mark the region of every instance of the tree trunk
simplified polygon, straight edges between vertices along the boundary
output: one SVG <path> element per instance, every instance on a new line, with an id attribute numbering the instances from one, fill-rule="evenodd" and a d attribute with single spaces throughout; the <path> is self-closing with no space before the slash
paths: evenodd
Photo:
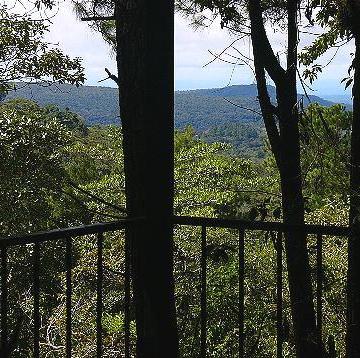
<path id="1" fill-rule="evenodd" d="M 351 234 L 349 239 L 348 252 L 348 267 L 347 290 L 347 344 L 346 353 L 348 358 L 360 357 L 360 263 L 360 171 L 360 31 L 354 33 L 356 52 L 353 64 L 354 68 L 353 97 L 353 116 L 351 142 L 350 189 L 350 203 L 349 224 L 351 228 Z"/>
<path id="2" fill-rule="evenodd" d="M 285 234 L 285 243 L 291 304 L 292 319 L 294 327 L 296 353 L 298 358 L 323 357 L 324 349 L 317 331 L 311 281 L 311 274 L 306 239 L 306 234 L 300 231 L 294 231 Z M 298 116 L 294 94 L 296 95 L 296 86 L 291 89 L 287 88 L 283 91 L 278 91 L 278 99 L 279 107 L 281 144 L 280 165 L 283 217 L 285 224 L 304 225 L 304 203 L 302 191 L 302 177 L 301 173 Z"/>
<path id="3" fill-rule="evenodd" d="M 176 321 L 173 271 L 173 229 L 172 225 L 174 181 L 174 158 L 173 137 L 174 133 L 173 112 L 173 47 L 174 39 L 173 29 L 174 13 L 173 2 L 168 0 L 116 0 L 117 59 L 119 79 L 119 92 L 123 137 L 124 162 L 126 179 L 126 191 L 127 209 L 129 217 L 146 217 L 146 224 L 130 228 L 127 232 L 127 240 L 131 240 L 132 260 L 132 271 L 137 331 L 137 357 L 178 357 L 178 339 Z"/>
<path id="4" fill-rule="evenodd" d="M 298 2 L 294 0 L 287 0 L 288 24 L 288 34 L 287 67 L 286 72 L 281 66 L 271 47 L 264 27 L 261 4 L 259 0 L 249 0 L 249 11 L 255 70 L 257 83 L 259 100 L 269 141 L 280 173 L 282 197 L 283 219 L 285 223 L 299 225 L 304 224 L 304 203 L 302 191 L 302 181 L 300 157 L 300 146 L 298 122 L 299 118 L 297 107 L 297 49 L 298 45 L 297 32 L 297 16 Z M 305 233 L 299 232 L 285 233 L 285 240 L 292 315 L 297 358 L 324 357 L 324 348 L 317 331 L 311 281 L 311 274 Z M 271 104 L 266 85 L 265 69 L 275 83 L 277 94 L 277 107 Z M 277 126 L 275 117 L 276 115 L 279 125 Z"/>

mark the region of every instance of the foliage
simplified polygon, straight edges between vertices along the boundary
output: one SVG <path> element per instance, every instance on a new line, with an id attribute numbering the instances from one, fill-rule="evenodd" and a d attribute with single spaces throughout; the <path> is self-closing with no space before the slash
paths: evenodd
<path id="1" fill-rule="evenodd" d="M 18 102 L 8 102 L 0 106 L 0 210 L 2 214 L 0 226 L 0 230 L 5 233 L 33 230 L 38 230 L 47 226 L 47 222 L 52 215 L 48 200 L 49 191 L 57 188 L 63 179 L 64 173 L 62 166 L 61 150 L 69 141 L 69 135 L 64 127 L 56 119 L 44 118 L 41 110 L 33 103 L 23 103 L 22 109 Z M 26 105 L 26 112 L 22 111 Z"/>
<path id="2" fill-rule="evenodd" d="M 43 230 L 56 227 L 69 226 L 97 221 L 99 217 L 103 220 L 107 206 L 104 200 L 95 196 L 97 190 L 103 192 L 111 185 L 113 189 L 107 191 L 112 200 L 111 192 L 119 192 L 119 187 L 116 183 L 117 177 L 122 186 L 121 172 L 114 167 L 114 150 L 120 154 L 121 142 L 116 141 L 120 128 L 108 128 L 108 134 L 95 128 L 91 129 L 90 133 L 83 127 L 82 118 L 67 110 L 62 111 L 53 106 L 42 108 L 35 103 L 27 100 L 13 100 L 0 105 L 0 171 L 1 175 L 0 188 L 1 236 L 18 234 Z M 50 351 L 56 356 L 64 356 L 63 335 L 65 331 L 64 270 L 63 241 L 45 244 L 41 250 L 41 289 L 43 295 L 41 301 L 41 332 L 46 332 L 42 353 L 46 354 Z M 12 272 L 9 276 L 9 318 L 14 324 L 11 332 L 11 339 L 15 341 L 15 357 L 28 357 L 32 351 L 31 342 L 25 337 L 29 336 L 28 327 L 32 327 L 32 302 L 31 293 L 28 288 L 32 281 L 32 260 L 33 248 L 25 246 L 9 250 L 9 260 Z M 93 241 L 86 241 L 74 247 L 73 258 L 79 265 L 74 272 L 74 297 L 83 302 L 82 313 L 74 318 L 74 327 L 83 327 L 83 319 L 89 316 L 89 338 L 95 327 L 87 292 L 94 287 L 89 279 L 96 248 Z M 117 233 L 114 238 L 118 245 L 109 245 L 105 243 L 105 251 L 112 260 L 107 265 L 109 271 L 105 272 L 104 283 L 109 277 L 111 290 L 107 299 L 114 312 L 118 311 L 119 300 L 118 291 L 123 291 L 123 283 L 119 283 L 118 278 L 114 273 L 123 269 L 121 265 L 123 248 L 122 233 Z M 79 351 L 88 349 L 84 344 L 84 336 L 79 336 Z M 103 210 L 100 217 L 94 211 L 94 207 Z M 84 192 L 85 188 L 92 191 L 91 195 Z M 113 150 L 107 147 L 111 141 Z M 120 155 L 119 162 L 122 169 L 122 160 Z M 122 351 L 121 346 L 114 354 Z M 77 185 L 71 186 L 74 179 Z M 83 276 L 87 280 L 83 284 Z"/>
<path id="3" fill-rule="evenodd" d="M 332 0 L 324 2 L 314 0 L 308 3 L 307 8 L 306 16 L 311 26 L 318 25 L 325 31 L 316 37 L 312 44 L 305 47 L 299 57 L 300 63 L 306 67 L 304 71 L 304 78 L 309 80 L 312 84 L 321 72 L 324 66 L 317 63 L 320 57 L 328 51 L 332 49 L 338 51 L 339 47 L 349 42 L 352 38 L 353 22 L 357 23 L 358 19 L 352 19 L 352 15 L 350 10 L 346 1 L 336 0 Z M 349 67 L 348 77 L 344 79 L 346 88 L 351 84 L 352 80 L 351 72 L 352 70 L 352 64 Z"/>
<path id="4" fill-rule="evenodd" d="M 234 154 L 244 158 L 255 159 L 263 159 L 265 155 L 264 146 L 264 138 L 265 136 L 264 129 L 261 122 L 251 122 L 245 123 L 239 122 L 237 123 L 230 123 L 216 126 L 202 132 L 199 136 L 202 140 L 208 143 L 219 142 L 229 144 Z"/>
<path id="5" fill-rule="evenodd" d="M 100 17 L 112 17 L 114 14 L 114 2 L 110 0 L 72 0 L 73 6 L 75 11 L 79 18 Z M 109 18 L 108 20 L 96 21 L 89 21 L 89 25 L 91 29 L 100 33 L 105 41 L 107 43 L 114 49 L 116 45 L 115 22 Z"/>
<path id="6" fill-rule="evenodd" d="M 55 207 L 61 204 L 66 208 L 70 204 L 62 192 L 67 177 L 63 164 L 63 149 L 71 143 L 72 136 L 68 129 L 54 116 L 33 102 L 24 100 L 15 100 L 0 104 L 0 227 L 1 237 L 43 230 L 60 226 L 62 218 L 57 217 Z M 12 324 L 10 341 L 14 341 L 17 357 L 28 357 L 31 353 L 32 349 L 27 339 L 29 334 L 24 327 L 32 326 L 32 297 L 28 288 L 32 281 L 32 261 L 33 247 L 24 246 L 19 248 L 10 248 L 8 253 L 11 270 L 8 277 L 9 293 L 9 320 Z M 42 312 L 44 316 L 57 307 L 57 295 L 61 282 L 57 276 L 46 274 L 49 272 L 62 270 L 64 266 L 63 257 L 54 256 L 54 251 L 62 247 L 57 243 L 51 243 L 42 249 L 43 258 L 42 289 L 44 296 L 42 300 Z M 76 211 L 78 218 L 81 212 L 78 207 Z"/>
<path id="7" fill-rule="evenodd" d="M 175 140 L 176 145 L 175 164 L 175 213 L 179 215 L 192 215 L 214 217 L 232 217 L 249 218 L 252 207 L 270 196 L 274 203 L 278 200 L 277 192 L 269 190 L 270 182 L 266 171 L 260 164 L 256 164 L 251 161 L 229 154 L 230 146 L 219 143 L 208 144 L 194 137 L 192 129 L 188 127 L 185 131 L 176 133 Z M 271 182 L 276 187 L 276 180 Z"/>
<path id="8" fill-rule="evenodd" d="M 309 198 L 308 205 L 308 209 L 322 207 L 325 201 L 334 196 L 340 197 L 345 204 L 348 200 L 349 192 L 350 141 L 351 133 L 352 113 L 345 110 L 342 105 L 336 105 L 326 108 L 313 104 L 303 114 L 301 122 L 302 162 L 303 168 L 306 194 Z"/>
<path id="9" fill-rule="evenodd" d="M 79 220 L 85 220 L 87 209 L 86 205 L 75 195 L 74 190 L 68 185 L 71 177 L 66 168 L 66 164 L 70 159 L 69 150 L 75 143 L 75 138 L 81 139 L 88 132 L 81 117 L 67 110 L 63 111 L 54 106 L 40 107 L 35 103 L 28 100 L 16 99 L 0 104 L 0 140 L 1 170 L 0 195 L 1 199 L 0 210 L 2 214 L 0 229 L 4 234 L 19 234 L 23 232 L 41 230 L 72 224 Z"/>
<path id="10" fill-rule="evenodd" d="M 63 83 L 67 82 L 79 86 L 85 79 L 81 62 L 79 58 L 72 59 L 57 48 L 53 48 L 43 40 L 45 35 L 48 30 L 48 26 L 44 20 L 32 20 L 29 16 L 12 13 L 6 5 L 0 5 L 0 45 L 1 49 L 0 70 L 0 93 L 8 92 L 14 86 L 12 83 L 19 80 L 30 81 L 36 81 L 43 80 L 52 82 Z"/>
<path id="11" fill-rule="evenodd" d="M 69 132 L 59 119 L 74 117 L 66 111 L 54 118 L 57 108 L 44 109 L 29 101 L 15 101 L 1 104 L 3 118 L 14 118 L 15 123 L 23 123 L 21 129 L 7 124 L 7 132 L 2 137 L 1 148 L 14 148 L 9 144 L 14 142 L 22 155 L 16 156 L 21 163 L 14 163 L 7 157 L 9 165 L 27 168 L 28 158 L 39 158 L 43 175 L 41 183 L 36 177 L 30 177 L 36 185 L 42 184 L 49 190 L 41 192 L 43 198 L 49 197 L 57 170 L 75 186 L 62 188 L 73 197 L 53 202 L 43 213 L 42 218 L 63 218 L 53 223 L 64 225 L 101 221 L 122 215 L 121 209 L 125 204 L 121 129 L 115 126 L 90 128 L 86 131 Z M 255 162 L 234 155 L 228 145 L 217 143 L 208 144 L 199 139 L 192 127 L 175 133 L 175 214 L 217 217 L 234 217 L 252 220 L 280 220 L 279 207 L 281 201 L 278 172 L 268 152 L 264 162 Z M 340 105 L 329 108 L 311 105 L 303 116 L 301 133 L 304 156 L 303 168 L 308 168 L 305 190 L 309 200 L 308 222 L 345 224 L 348 209 L 346 198 L 348 169 L 346 165 L 339 165 L 341 156 L 348 151 L 349 114 Z M 208 357 L 236 357 L 238 349 L 238 232 L 226 229 L 209 229 L 207 233 Z M 248 232 L 246 236 L 245 255 L 245 347 L 247 356 L 273 357 L 276 345 L 275 319 L 276 315 L 276 253 L 274 245 L 274 234 Z M 177 307 L 182 357 L 197 357 L 199 352 L 200 276 L 200 232 L 197 228 L 175 227 L 175 271 Z M 73 357 L 93 357 L 95 353 L 96 331 L 95 317 L 97 241 L 91 236 L 74 240 L 73 263 L 73 330 Z M 64 356 L 65 318 L 65 302 L 64 241 L 42 247 L 41 354 L 56 357 Z M 105 235 L 104 246 L 104 357 L 120 356 L 124 346 L 123 308 L 124 304 L 124 232 Z M 345 306 L 343 302 L 346 266 L 346 243 L 327 237 L 325 244 L 324 331 L 326 335 L 334 334 L 339 352 L 343 350 Z M 32 326 L 32 301 L 28 289 L 31 278 L 31 247 L 22 252 L 14 250 L 12 264 L 17 270 L 11 279 L 11 287 L 18 287 L 18 293 L 11 291 L 11 298 L 20 297 L 21 314 L 12 310 L 13 318 L 25 316 L 27 325 L 23 325 L 16 357 L 27 357 L 32 348 L 26 346 L 28 331 Z M 284 350 L 286 358 L 294 355 L 293 331 L 290 322 L 289 293 L 286 285 L 284 291 L 284 326 L 286 330 Z M 309 238 L 309 251 L 315 280 L 315 261 L 314 238 Z M 39 140 L 48 130 L 56 139 L 44 142 Z M 13 207 L 20 222 L 25 205 Z M 135 324 L 132 320 L 131 337 L 135 339 Z M 68 128 L 74 128 L 80 119 L 76 118 Z M 59 144 L 60 134 L 64 132 L 65 142 Z M 5 188 L 9 194 L 15 189 Z M 45 160 L 49 156 L 58 160 Z M 337 147 L 332 146 L 336 137 Z M 35 117 L 36 123 L 28 119 Z M 130 314 L 134 320 L 133 308 Z"/>
<path id="12" fill-rule="evenodd" d="M 207 89 L 188 91 L 175 91 L 175 125 L 177 129 L 183 129 L 190 125 L 194 128 L 199 137 L 208 143 L 219 142 L 231 144 L 234 153 L 246 158 L 264 158 L 263 140 L 264 126 L 259 113 L 259 106 L 257 100 L 257 90 L 255 85 L 242 85 L 225 87 L 220 89 Z M 107 125 L 112 124 L 116 125 L 120 123 L 118 107 L 118 94 L 116 88 L 82 86 L 78 88 L 68 85 L 57 85 L 50 88 L 40 86 L 30 85 L 28 86 L 18 86 L 17 90 L 8 93 L 7 100 L 22 97 L 32 99 L 41 105 L 46 106 L 52 103 L 63 109 L 69 108 L 70 111 L 78 113 L 85 119 L 87 125 Z M 311 102 L 317 102 L 324 106 L 329 106 L 333 103 L 316 96 L 310 96 Z M 277 101 L 274 87 L 269 86 L 269 92 L 273 101 Z M 298 100 L 302 99 L 305 107 L 309 104 L 309 100 L 300 94 Z M 224 98 L 230 100 L 233 104 L 228 103 Z"/>
<path id="13" fill-rule="evenodd" d="M 126 213 L 125 206 L 125 181 L 123 161 L 121 128 L 114 126 L 106 127 L 90 127 L 86 135 L 78 139 L 73 145 L 68 148 L 67 157 L 65 168 L 72 182 L 76 184 L 76 198 L 81 201 L 88 211 L 92 213 L 91 220 L 103 221 L 107 219 L 117 219 Z"/>
<path id="14" fill-rule="evenodd" d="M 65 110 L 61 110 L 61 109 L 54 105 L 49 105 L 45 107 L 44 106 L 44 110 L 46 117 L 50 117 L 55 118 L 69 130 L 79 135 L 85 135 L 88 130 L 86 126 L 83 118 L 77 114 L 70 111 L 69 108 L 65 108 Z"/>

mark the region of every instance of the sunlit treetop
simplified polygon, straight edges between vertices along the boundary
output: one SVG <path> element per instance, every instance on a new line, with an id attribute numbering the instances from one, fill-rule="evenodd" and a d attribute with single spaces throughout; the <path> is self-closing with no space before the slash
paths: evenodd
<path id="1" fill-rule="evenodd" d="M 48 22 L 45 20 L 34 20 L 28 16 L 16 14 L 5 5 L 0 5 L 0 12 L 0 92 L 5 93 L 13 87 L 12 83 L 17 81 L 34 82 L 44 81 L 49 83 L 53 82 L 60 83 L 69 83 L 77 86 L 83 83 L 85 79 L 83 66 L 82 66 L 80 57 L 72 59 L 57 48 L 44 41 L 44 36 L 49 30 Z M 48 6 L 51 6 L 51 1 L 47 1 Z"/>
<path id="2" fill-rule="evenodd" d="M 338 51 L 344 45 L 352 40 L 354 33 L 360 34 L 360 23 L 359 19 L 360 11 L 360 3 L 355 1 L 335 0 L 328 0 L 324 1 L 314 0 L 309 3 L 307 15 L 310 25 L 320 25 L 324 32 L 315 38 L 312 44 L 306 47 L 300 55 L 300 63 L 308 67 L 304 72 L 304 76 L 312 82 L 317 78 L 318 74 L 322 72 L 323 66 L 316 63 L 323 54 L 332 49 Z M 353 67 L 350 63 L 348 77 L 344 78 L 345 87 L 349 86 L 353 80 L 351 74 Z"/>
<path id="3" fill-rule="evenodd" d="M 100 33 L 105 41 L 114 49 L 116 45 L 116 39 L 115 22 L 111 19 L 114 15 L 114 0 L 71 0 L 76 14 L 81 19 L 87 18 L 102 19 L 100 22 L 100 20 L 88 21 L 89 26 L 94 30 Z"/>

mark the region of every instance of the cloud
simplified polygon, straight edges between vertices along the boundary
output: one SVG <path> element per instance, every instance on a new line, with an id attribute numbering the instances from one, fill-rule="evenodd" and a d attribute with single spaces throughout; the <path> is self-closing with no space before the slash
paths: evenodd
<path id="1" fill-rule="evenodd" d="M 58 45 L 66 53 L 73 57 L 81 57 L 83 60 L 88 85 L 98 85 L 98 81 L 106 77 L 105 67 L 116 73 L 116 65 L 114 57 L 109 46 L 103 40 L 100 34 L 90 29 L 88 24 L 77 19 L 69 3 L 60 4 L 59 10 L 52 20 L 52 24 L 50 28 L 50 32 L 47 37 L 47 40 Z M 111 80 L 102 82 L 102 85 L 113 85 Z"/>
<path id="2" fill-rule="evenodd" d="M 217 23 L 206 29 L 195 31 L 189 27 L 189 22 L 175 14 L 175 75 L 176 89 L 185 89 L 219 87 L 225 86 L 229 83 L 234 84 L 252 83 L 254 79 L 252 71 L 245 66 L 235 66 L 220 61 L 216 61 L 204 67 L 214 57 L 208 52 L 219 53 L 234 40 L 226 31 L 222 31 Z M 116 74 L 116 65 L 115 60 L 108 45 L 106 45 L 100 35 L 89 28 L 87 24 L 78 20 L 73 12 L 70 3 L 61 3 L 58 13 L 54 16 L 48 40 L 59 45 L 65 52 L 74 57 L 83 57 L 88 85 L 99 85 L 98 81 L 106 77 L 104 70 L 105 66 Z M 325 70 L 313 87 L 318 91 L 329 94 L 342 92 L 340 81 L 346 74 L 351 60 L 350 53 L 353 49 L 353 45 L 349 44 L 340 51 L 338 55 Z M 269 32 L 275 51 L 281 53 L 286 47 L 286 37 L 280 32 Z M 247 56 L 251 57 L 251 47 L 248 40 L 241 40 L 236 43 L 236 47 Z M 302 37 L 301 47 L 311 43 L 311 35 Z M 112 80 L 101 82 L 101 85 L 113 86 Z M 331 53 L 322 58 L 323 64 L 330 59 Z M 234 61 L 234 58 L 228 57 L 228 61 Z"/>
<path id="3" fill-rule="evenodd" d="M 214 59 L 214 55 L 219 54 L 237 38 L 230 36 L 226 31 L 222 31 L 218 22 L 209 28 L 201 29 L 194 31 L 189 25 L 188 21 L 177 15 L 175 17 L 175 71 L 177 88 L 180 89 L 217 87 L 223 87 L 229 84 L 245 84 L 253 82 L 253 73 L 245 66 L 235 65 L 217 60 L 209 64 Z M 251 51 L 248 40 L 244 39 L 236 42 L 236 47 L 243 53 L 249 56 Z M 231 62 L 237 62 L 237 58 L 224 56 L 224 60 Z M 237 55 L 234 50 L 232 55 Z"/>

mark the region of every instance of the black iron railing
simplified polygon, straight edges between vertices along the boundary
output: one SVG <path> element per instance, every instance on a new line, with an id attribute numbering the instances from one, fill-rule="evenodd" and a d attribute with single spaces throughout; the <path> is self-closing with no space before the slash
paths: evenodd
<path id="1" fill-rule="evenodd" d="M 244 290 L 245 274 L 245 239 L 247 231 L 277 232 L 275 244 L 276 250 L 276 335 L 277 342 L 276 347 L 276 357 L 279 358 L 283 357 L 283 234 L 292 231 L 299 231 L 303 232 L 307 235 L 316 235 L 316 301 L 317 329 L 320 340 L 322 336 L 323 298 L 323 236 L 344 237 L 348 237 L 350 232 L 349 228 L 344 226 L 302 225 L 288 225 L 277 222 L 248 221 L 232 219 L 204 218 L 200 217 L 175 217 L 174 223 L 183 226 L 201 227 L 201 306 L 200 357 L 202 358 L 206 357 L 207 348 L 206 344 L 207 338 L 207 318 L 208 320 L 206 291 L 207 283 L 207 266 L 206 262 L 207 250 L 207 228 L 215 228 L 234 229 L 238 230 L 239 250 L 238 254 L 239 260 L 239 357 L 242 358 L 246 357 L 245 346 L 245 327 L 244 302 L 245 294 Z M 330 356 L 334 356 L 334 352 L 330 352 Z"/>
<path id="2" fill-rule="evenodd" d="M 276 301 L 277 311 L 276 319 L 277 335 L 277 357 L 283 357 L 283 251 L 282 246 L 284 233 L 289 231 L 298 230 L 310 235 L 316 235 L 316 298 L 317 322 L 319 337 L 322 337 L 323 277 L 322 267 L 323 245 L 323 236 L 347 237 L 349 233 L 349 227 L 312 225 L 292 226 L 276 222 L 264 222 L 194 217 L 174 217 L 174 225 L 201 227 L 201 264 L 200 331 L 200 358 L 206 357 L 207 345 L 207 324 L 208 320 L 207 301 L 207 228 L 219 228 L 234 229 L 238 231 L 239 281 L 239 358 L 245 357 L 244 304 L 245 260 L 245 248 L 246 232 L 253 231 L 276 232 L 276 289 L 277 297 Z M 96 356 L 100 358 L 103 354 L 103 329 L 102 325 L 103 309 L 103 250 L 104 234 L 128 228 L 132 225 L 144 224 L 144 219 L 124 219 L 119 221 L 51 231 L 17 237 L 5 238 L 0 238 L 1 264 L 0 270 L 1 276 L 0 287 L 1 299 L 0 303 L 1 343 L 0 357 L 6 357 L 7 353 L 9 326 L 8 315 L 8 249 L 18 245 L 33 245 L 32 259 L 33 299 L 33 357 L 38 358 L 40 354 L 40 279 L 41 249 L 42 243 L 60 240 L 66 240 L 65 264 L 66 278 L 66 338 L 65 353 L 66 358 L 70 358 L 72 353 L 72 263 L 73 243 L 77 238 L 95 234 L 97 239 L 97 272 L 96 295 Z M 131 297 L 130 258 L 130 244 L 125 242 L 125 296 L 124 329 L 125 333 L 124 354 L 126 358 L 130 358 L 130 305 Z"/>
<path id="3" fill-rule="evenodd" d="M 8 249 L 15 246 L 33 245 L 32 262 L 32 278 L 33 282 L 32 286 L 33 304 L 33 357 L 38 358 L 40 354 L 40 278 L 41 254 L 41 244 L 61 240 L 66 240 L 65 257 L 66 285 L 66 330 L 65 357 L 70 358 L 72 353 L 72 267 L 73 245 L 74 241 L 82 237 L 89 235 L 96 235 L 97 247 L 96 320 L 96 347 L 97 357 L 101 357 L 103 349 L 102 335 L 103 331 L 102 325 L 103 307 L 103 250 L 104 234 L 108 232 L 113 232 L 125 229 L 132 225 L 138 224 L 144 220 L 140 219 L 124 219 L 116 222 L 94 224 L 85 226 L 61 229 L 14 237 L 6 237 L 0 239 L 1 270 L 1 280 L 0 285 L 1 301 L 0 320 L 1 324 L 0 351 L 0 357 L 8 357 L 10 354 L 8 346 L 9 338 L 8 336 L 9 332 L 8 311 L 9 307 L 8 296 Z M 125 337 L 125 357 L 130 357 L 130 253 L 129 245 L 125 243 L 125 310 L 124 315 Z"/>

